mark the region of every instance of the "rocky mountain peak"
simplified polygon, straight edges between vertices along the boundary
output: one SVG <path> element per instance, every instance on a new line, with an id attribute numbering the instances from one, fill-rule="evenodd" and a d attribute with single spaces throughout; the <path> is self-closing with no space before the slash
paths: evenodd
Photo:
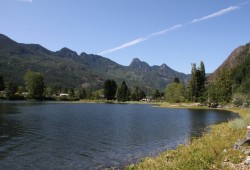
<path id="1" fill-rule="evenodd" d="M 164 70 L 169 68 L 168 67 L 165 63 L 161 65 L 160 68 L 160 69 Z"/>
<path id="2" fill-rule="evenodd" d="M 133 59 L 131 64 L 134 63 L 141 63 L 141 60 L 139 58 L 135 58 Z"/>
<path id="3" fill-rule="evenodd" d="M 152 70 L 148 63 L 141 61 L 137 58 L 134 58 L 129 66 L 131 68 L 137 71 L 146 72 L 150 71 Z"/>
<path id="4" fill-rule="evenodd" d="M 60 50 L 55 53 L 58 55 L 58 56 L 71 58 L 78 57 L 78 54 L 74 51 L 73 51 L 70 49 L 65 47 Z"/>

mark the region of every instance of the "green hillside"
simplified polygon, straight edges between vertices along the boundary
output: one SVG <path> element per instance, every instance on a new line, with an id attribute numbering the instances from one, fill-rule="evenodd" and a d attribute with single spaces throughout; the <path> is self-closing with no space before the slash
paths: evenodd
<path id="1" fill-rule="evenodd" d="M 242 62 L 237 65 L 232 71 L 232 77 L 234 81 L 237 92 L 248 94 L 250 94 L 250 43 L 242 47 L 243 50 L 242 51 L 239 55 L 238 58 L 242 58 L 241 59 Z"/>
<path id="2" fill-rule="evenodd" d="M 63 48 L 59 51 L 53 52 L 37 44 L 24 44 L 16 42 L 4 35 L 0 34 L 0 74 L 7 80 L 11 80 L 19 84 L 23 84 L 23 76 L 28 70 L 40 72 L 45 76 L 45 81 L 48 86 L 75 87 L 81 86 L 85 88 L 99 89 L 103 87 L 103 82 L 107 79 L 114 79 L 117 83 L 121 83 L 124 79 L 127 82 L 128 86 L 133 87 L 138 86 L 147 91 L 151 91 L 155 89 L 164 89 L 167 84 L 171 83 L 176 75 L 183 82 L 187 82 L 189 76 L 185 74 L 174 71 L 165 64 L 161 66 L 150 66 L 146 63 L 138 59 L 134 59 L 129 66 L 123 66 L 118 64 L 107 58 L 97 55 L 82 53 L 79 55 L 74 51 L 67 48 Z"/>

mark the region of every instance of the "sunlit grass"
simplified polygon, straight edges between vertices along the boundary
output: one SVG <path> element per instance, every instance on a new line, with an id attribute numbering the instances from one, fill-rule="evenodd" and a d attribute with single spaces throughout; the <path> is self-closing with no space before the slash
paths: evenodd
<path id="1" fill-rule="evenodd" d="M 180 145 L 177 149 L 163 152 L 159 156 L 150 158 L 145 158 L 140 163 L 127 167 L 127 169 L 162 169 L 185 170 L 218 169 L 230 169 L 231 167 L 227 164 L 223 164 L 223 162 L 230 162 L 236 164 L 242 162 L 246 156 L 240 151 L 233 149 L 233 145 L 238 141 L 244 138 L 246 134 L 246 126 L 250 124 L 250 110 L 246 109 L 228 109 L 231 111 L 239 113 L 239 115 L 242 117 L 225 123 L 223 123 L 216 125 L 211 125 L 209 133 L 205 133 L 202 137 L 193 139 L 191 140 L 190 144 L 186 145 Z"/>

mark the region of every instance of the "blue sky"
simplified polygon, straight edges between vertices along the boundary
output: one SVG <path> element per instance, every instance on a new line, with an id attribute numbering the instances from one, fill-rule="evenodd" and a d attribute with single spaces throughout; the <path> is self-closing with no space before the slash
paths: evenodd
<path id="1" fill-rule="evenodd" d="M 160 65 L 164 63 L 175 70 L 186 73 L 190 73 L 191 69 L 191 63 L 196 63 L 205 62 L 206 72 L 212 72 L 221 64 L 236 47 L 250 42 L 250 24 L 249 20 L 250 12 L 250 2 L 246 0 L 190 0 L 186 1 L 182 0 L 0 0 L 0 33 L 4 34 L 18 42 L 40 44 L 48 49 L 52 51 L 57 51 L 66 46 L 79 54 L 83 52 L 94 54 L 100 54 L 122 65 L 129 65 L 133 58 L 139 58 L 143 61 L 147 62 L 151 65 Z"/>

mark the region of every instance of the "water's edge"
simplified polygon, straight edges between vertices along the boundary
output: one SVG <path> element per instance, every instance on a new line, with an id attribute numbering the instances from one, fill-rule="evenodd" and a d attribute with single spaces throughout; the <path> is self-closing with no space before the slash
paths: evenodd
<path id="1" fill-rule="evenodd" d="M 168 108 L 181 109 L 198 109 L 205 110 L 203 109 L 210 110 L 221 110 L 230 112 L 238 115 L 240 117 L 238 118 L 243 118 L 245 115 L 245 113 L 243 113 L 245 110 L 241 108 L 228 107 L 220 108 L 210 108 L 203 106 L 197 106 L 197 104 L 168 104 L 170 103 L 166 104 L 157 103 L 157 104 L 152 105 L 152 107 Z M 131 164 L 130 164 L 123 168 L 124 169 L 142 169 L 140 164 L 142 164 L 143 165 L 148 159 L 153 160 L 159 157 L 165 153 L 168 154 L 166 153 L 173 151 L 182 153 L 182 150 L 177 150 L 177 147 L 172 149 L 163 151 L 154 156 L 147 156 L 140 159 L 141 160 Z M 202 138 L 203 138 L 204 135 L 209 135 L 210 131 L 206 131 L 204 134 L 199 137 L 194 139 L 194 140 L 198 140 Z M 220 125 L 225 123 L 228 124 L 235 120 L 233 119 L 215 125 Z M 205 130 L 211 126 L 213 126 L 216 124 L 211 124 L 213 125 L 210 125 L 203 130 Z M 184 145 L 189 146 L 189 142 L 187 143 L 185 143 Z M 187 139 L 187 141 L 193 140 L 191 139 Z M 181 144 L 179 145 L 183 145 L 184 144 Z M 162 159 L 164 159 L 163 157 Z"/>

